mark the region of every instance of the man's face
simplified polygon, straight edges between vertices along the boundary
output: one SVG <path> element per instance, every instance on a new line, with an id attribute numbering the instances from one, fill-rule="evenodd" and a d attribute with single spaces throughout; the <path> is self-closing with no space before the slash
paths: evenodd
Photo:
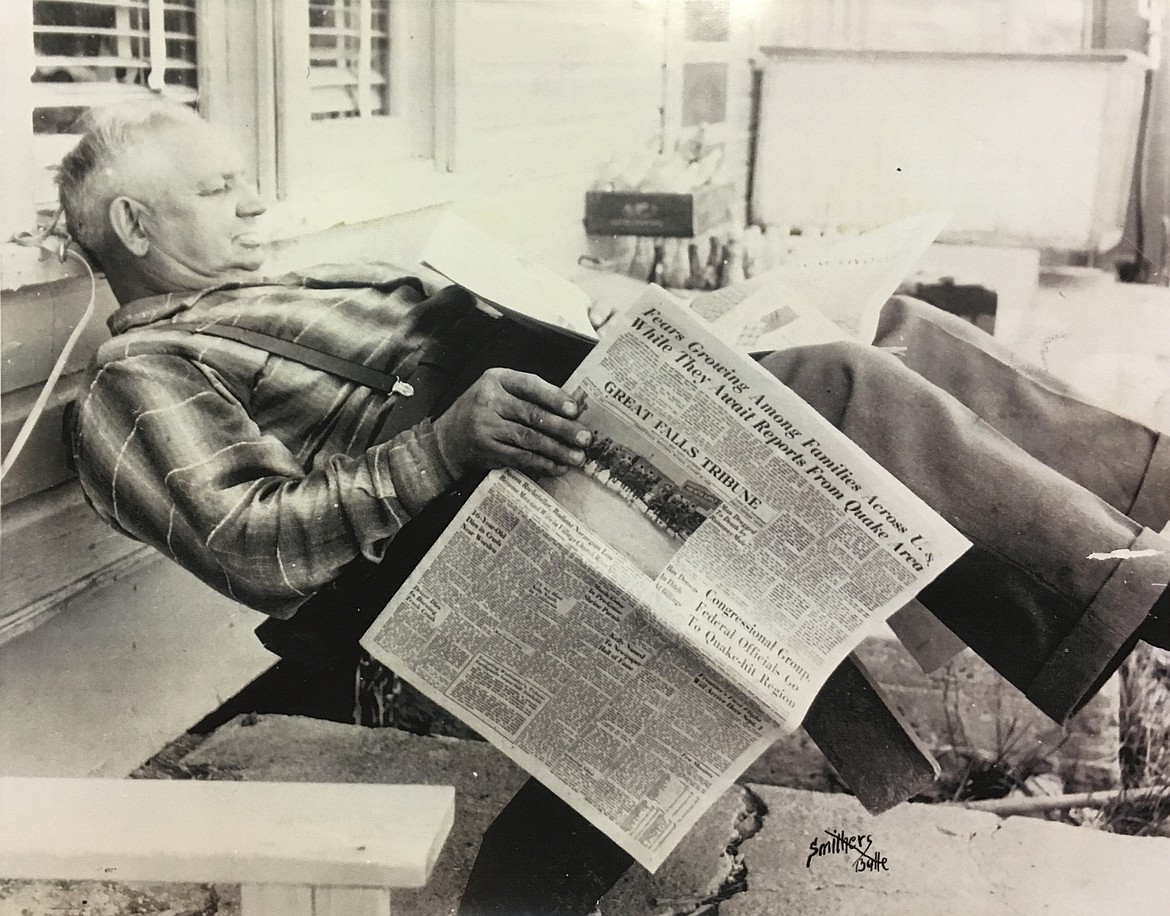
<path id="1" fill-rule="evenodd" d="M 264 247 L 256 220 L 266 208 L 244 176 L 239 154 L 228 140 L 210 125 L 201 122 L 168 126 L 155 135 L 137 143 L 122 158 L 127 195 L 141 205 L 142 228 L 150 245 L 139 261 L 141 270 L 161 289 L 199 289 L 218 282 L 245 279 L 263 265 Z"/>

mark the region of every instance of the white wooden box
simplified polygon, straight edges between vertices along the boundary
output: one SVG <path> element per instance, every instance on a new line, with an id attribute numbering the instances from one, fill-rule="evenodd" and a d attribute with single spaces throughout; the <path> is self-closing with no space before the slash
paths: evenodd
<path id="1" fill-rule="evenodd" d="M 941 236 L 942 241 L 1086 251 L 1106 250 L 1120 240 L 1131 184 L 1146 58 L 1126 52 L 1045 54 L 934 53 L 767 48 L 764 69 L 752 212 L 757 221 L 808 228 L 867 227 L 923 210 L 946 209 L 955 215 Z"/>

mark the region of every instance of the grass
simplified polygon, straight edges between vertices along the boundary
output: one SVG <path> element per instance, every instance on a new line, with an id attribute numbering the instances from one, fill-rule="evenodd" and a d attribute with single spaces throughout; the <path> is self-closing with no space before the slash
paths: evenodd
<path id="1" fill-rule="evenodd" d="M 1008 718 L 1002 710 L 1002 694 L 996 693 L 996 741 L 994 751 L 981 751 L 975 748 L 967 735 L 956 706 L 952 681 L 949 676 L 944 683 L 943 708 L 950 741 L 948 747 L 940 751 L 940 757 L 947 758 L 940 792 L 947 801 L 985 800 L 1005 797 L 1014 790 L 1026 790 L 1029 779 L 1053 771 L 1052 757 L 1064 743 L 1064 738 L 1056 744 L 1025 750 L 1031 743 L 1025 729 L 1014 717 Z"/>
<path id="2" fill-rule="evenodd" d="M 1122 782 L 1120 795 L 1099 810 L 1054 809 L 1046 813 L 1047 817 L 1120 834 L 1170 836 L 1170 797 L 1154 798 L 1140 795 L 1133 790 L 1170 787 L 1170 653 L 1140 643 L 1120 669 L 1120 725 L 1118 755 Z M 1052 756 L 1060 745 L 1021 753 L 1021 730 L 1015 721 L 997 715 L 997 739 L 994 751 L 979 751 L 971 746 L 955 706 L 954 688 L 949 679 L 944 684 L 944 704 L 949 744 L 937 752 L 944 767 L 944 777 L 928 799 L 934 801 L 967 801 L 1003 798 L 1014 790 L 1023 788 L 1031 777 L 1053 771 Z"/>

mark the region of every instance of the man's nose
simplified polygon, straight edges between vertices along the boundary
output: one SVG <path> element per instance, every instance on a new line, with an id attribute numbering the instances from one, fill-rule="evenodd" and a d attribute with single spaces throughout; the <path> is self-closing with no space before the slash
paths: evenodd
<path id="1" fill-rule="evenodd" d="M 248 184 L 243 189 L 237 205 L 237 216 L 242 217 L 256 217 L 266 212 L 266 205 L 257 192 L 255 186 Z"/>

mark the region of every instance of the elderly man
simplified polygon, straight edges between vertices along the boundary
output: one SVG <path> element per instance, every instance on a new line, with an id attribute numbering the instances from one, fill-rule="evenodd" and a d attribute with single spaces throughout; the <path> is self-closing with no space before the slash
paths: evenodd
<path id="1" fill-rule="evenodd" d="M 78 400 L 74 445 L 82 486 L 95 509 L 115 527 L 169 555 L 218 590 L 287 623 L 285 635 L 311 646 L 331 643 L 356 664 L 356 639 L 451 516 L 454 506 L 486 469 L 510 465 L 539 476 L 579 465 L 588 436 L 562 383 L 588 347 L 485 316 L 456 288 L 435 292 L 389 268 L 366 266 L 264 280 L 256 219 L 264 210 L 226 140 L 185 108 L 160 103 L 99 112 L 60 170 L 60 192 L 70 234 L 101 265 L 120 304 Z M 1166 646 L 1167 544 L 1142 526 L 1162 527 L 1170 510 L 1170 450 L 1161 434 L 1078 401 L 1049 380 L 1019 372 L 988 337 L 920 303 L 895 299 L 883 313 L 878 343 L 906 348 L 903 361 L 875 348 L 833 344 L 771 354 L 762 363 L 958 527 L 975 546 L 920 596 L 930 609 L 1051 716 L 1065 718 L 1110 674 L 1140 636 Z M 489 832 L 463 901 L 464 912 L 585 912 L 630 863 L 628 857 L 531 780 Z M 397 377 L 381 391 L 353 377 L 353 366 Z M 1088 560 L 1088 554 L 1118 549 L 1144 554 L 1130 559 Z"/>

